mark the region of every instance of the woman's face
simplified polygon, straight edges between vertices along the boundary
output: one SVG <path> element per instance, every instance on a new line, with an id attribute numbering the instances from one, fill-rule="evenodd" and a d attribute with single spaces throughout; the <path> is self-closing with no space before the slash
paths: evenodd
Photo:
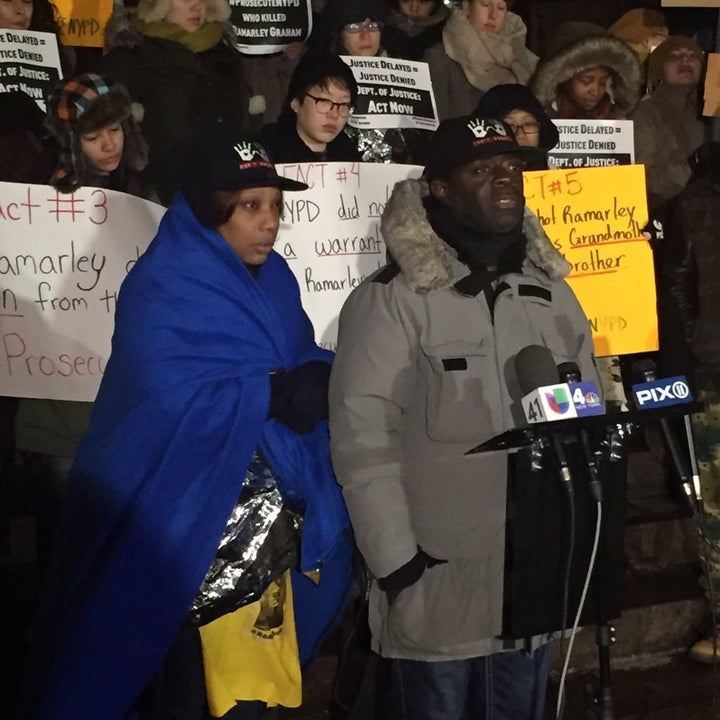
<path id="1" fill-rule="evenodd" d="M 170 8 L 165 18 L 166 21 L 178 25 L 189 32 L 193 32 L 201 28 L 206 23 L 207 9 L 207 4 L 206 0 L 171 0 Z"/>
<path id="2" fill-rule="evenodd" d="M 264 263 L 273 248 L 279 228 L 283 201 L 281 190 L 273 187 L 258 187 L 236 191 L 230 201 L 235 203 L 235 208 L 230 219 L 216 229 L 244 263 L 251 265 L 260 265 Z"/>
<path id="3" fill-rule="evenodd" d="M 404 15 L 414 20 L 418 20 L 429 17 L 433 13 L 434 0 L 399 0 L 398 5 L 400 12 Z"/>
<path id="4" fill-rule="evenodd" d="M 356 56 L 375 56 L 379 52 L 381 39 L 380 24 L 368 18 L 361 23 L 352 23 L 345 26 L 341 32 L 340 41 L 345 50 L 347 55 Z"/>
<path id="5" fill-rule="evenodd" d="M 509 124 L 515 135 L 519 145 L 527 147 L 538 147 L 540 138 L 540 125 L 534 115 L 522 109 L 514 109 L 503 118 L 505 122 Z"/>
<path id="6" fill-rule="evenodd" d="M 609 71 L 604 68 L 594 68 L 582 72 L 572 77 L 568 84 L 568 94 L 576 106 L 586 111 L 591 111 L 598 105 L 605 94 L 610 76 Z"/>
<path id="7" fill-rule="evenodd" d="M 469 22 L 476 30 L 491 33 L 495 33 L 500 30 L 505 20 L 507 13 L 507 5 L 505 0 L 463 0 L 463 11 Z"/>
<path id="8" fill-rule="evenodd" d="M 105 126 L 97 131 L 80 135 L 81 148 L 87 166 L 97 174 L 107 174 L 116 170 L 121 162 L 124 144 L 124 134 L 122 126 L 118 123 Z"/>
<path id="9" fill-rule="evenodd" d="M 32 0 L 0 0 L 0 29 L 17 30 L 25 30 L 29 29 L 32 17 L 33 8 L 33 4 Z"/>
<path id="10" fill-rule="evenodd" d="M 324 151 L 328 143 L 335 139 L 346 125 L 349 116 L 351 95 L 347 89 L 334 81 L 330 80 L 325 87 L 317 84 L 310 87 L 303 98 L 293 100 L 290 107 L 296 114 L 296 128 L 299 136 L 308 147 L 315 152 L 320 152 Z M 329 109 L 323 107 L 332 104 Z"/>

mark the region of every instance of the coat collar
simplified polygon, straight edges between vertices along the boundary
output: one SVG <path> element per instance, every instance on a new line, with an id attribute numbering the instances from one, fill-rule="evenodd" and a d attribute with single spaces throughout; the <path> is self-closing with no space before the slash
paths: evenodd
<path id="1" fill-rule="evenodd" d="M 460 278 L 468 274 L 468 268 L 457 260 L 456 252 L 436 234 L 427 219 L 423 199 L 430 193 L 427 181 L 422 178 L 404 180 L 396 184 L 382 217 L 381 228 L 388 250 L 400 268 L 402 279 L 411 290 L 418 293 L 425 293 L 435 290 L 448 288 Z M 569 273 L 570 265 L 550 241 L 534 213 L 526 208 L 523 223 L 523 231 L 527 240 L 526 261 L 553 281 L 561 279 Z"/>

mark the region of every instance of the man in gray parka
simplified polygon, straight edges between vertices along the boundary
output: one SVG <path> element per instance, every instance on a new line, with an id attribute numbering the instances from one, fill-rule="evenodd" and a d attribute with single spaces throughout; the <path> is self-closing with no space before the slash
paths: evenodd
<path id="1" fill-rule="evenodd" d="M 500 121 L 470 116 L 443 121 L 431 141 L 424 178 L 397 183 L 382 217 L 382 231 L 393 261 L 352 292 L 341 312 L 337 353 L 330 384 L 331 455 L 353 524 L 357 542 L 373 578 L 369 611 L 374 650 L 392 661 L 391 701 L 398 705 L 401 720 L 535 720 L 543 717 L 548 661 L 544 638 L 531 638 L 515 647 L 501 640 L 507 480 L 507 453 L 465 454 L 476 445 L 524 421 L 518 415 L 521 392 L 514 369 L 514 356 L 526 345 L 539 344 L 549 348 L 556 362 L 574 361 L 585 379 L 597 381 L 590 326 L 573 292 L 563 279 L 570 267 L 548 239 L 536 217 L 523 206 L 522 156 L 533 149 L 519 147 L 509 127 Z"/>

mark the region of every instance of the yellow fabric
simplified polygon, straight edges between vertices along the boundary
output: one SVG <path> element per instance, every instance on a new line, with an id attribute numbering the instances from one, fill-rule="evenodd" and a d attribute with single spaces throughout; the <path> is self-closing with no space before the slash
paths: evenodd
<path id="1" fill-rule="evenodd" d="M 271 705 L 282 705 L 286 707 L 298 707 L 301 703 L 301 674 L 295 626 L 291 583 L 289 571 L 270 585 L 260 600 L 226 615 L 200 628 L 209 709 L 213 717 L 220 717 L 226 713 L 240 700 L 259 700 Z"/>

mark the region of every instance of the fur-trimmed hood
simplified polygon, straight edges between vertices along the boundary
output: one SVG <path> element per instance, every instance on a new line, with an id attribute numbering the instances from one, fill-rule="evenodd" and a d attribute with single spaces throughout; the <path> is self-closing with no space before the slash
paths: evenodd
<path id="1" fill-rule="evenodd" d="M 604 30 L 598 27 L 595 33 L 578 32 L 575 39 L 570 37 L 573 33 L 563 33 L 563 26 L 558 29 L 558 35 L 568 37 L 565 44 L 556 43 L 561 46 L 540 63 L 530 82 L 530 88 L 546 110 L 550 108 L 556 98 L 558 86 L 585 70 L 600 67 L 607 67 L 611 74 L 611 93 L 617 115 L 626 116 L 639 101 L 643 75 L 639 60 L 631 48 L 623 41 L 611 36 Z M 574 23 L 574 25 L 592 27 L 589 23 Z"/>
<path id="2" fill-rule="evenodd" d="M 400 181 L 396 184 L 382 216 L 381 228 L 388 250 L 400 268 L 403 280 L 410 289 L 418 293 L 447 288 L 467 274 L 467 267 L 458 261 L 455 251 L 436 234 L 428 221 L 423 201 L 429 194 L 429 186 L 424 178 Z M 552 280 L 559 280 L 569 273 L 570 265 L 550 241 L 536 216 L 526 207 L 523 225 L 523 231 L 527 240 L 526 259 Z"/>

